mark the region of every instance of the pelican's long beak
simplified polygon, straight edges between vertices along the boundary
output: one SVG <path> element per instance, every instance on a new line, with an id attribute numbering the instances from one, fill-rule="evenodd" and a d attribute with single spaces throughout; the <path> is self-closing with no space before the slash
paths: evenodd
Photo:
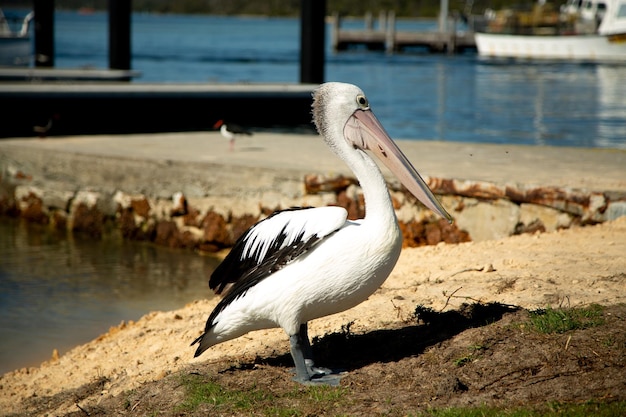
<path id="1" fill-rule="evenodd" d="M 453 217 L 445 210 L 416 170 L 407 158 L 389 136 L 374 114 L 371 110 L 356 110 L 349 119 L 344 128 L 344 135 L 349 142 L 358 148 L 372 151 L 415 197 L 431 210 L 452 223 Z"/>

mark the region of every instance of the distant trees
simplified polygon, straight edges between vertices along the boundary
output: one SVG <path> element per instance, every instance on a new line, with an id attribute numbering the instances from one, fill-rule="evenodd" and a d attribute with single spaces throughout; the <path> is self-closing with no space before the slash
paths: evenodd
<path id="1" fill-rule="evenodd" d="M 237 15 L 298 16 L 300 11 L 300 0 L 267 0 L 263 1 L 255 0 L 130 0 L 134 11 L 159 13 Z M 381 11 L 394 10 L 397 17 L 434 17 L 438 15 L 440 0 L 327 0 L 327 10 L 328 14 L 338 13 L 349 16 L 363 16 L 367 11 L 376 15 Z M 449 9 L 476 14 L 481 14 L 487 7 L 495 9 L 515 5 L 535 3 L 536 0 L 449 0 Z M 97 10 L 106 10 L 108 0 L 55 0 L 56 7 L 60 9 L 78 9 L 84 7 L 91 7 Z M 3 7 L 19 7 L 28 8 L 32 7 L 32 0 L 2 0 Z M 566 0 L 555 0 L 556 4 L 563 4 Z"/>

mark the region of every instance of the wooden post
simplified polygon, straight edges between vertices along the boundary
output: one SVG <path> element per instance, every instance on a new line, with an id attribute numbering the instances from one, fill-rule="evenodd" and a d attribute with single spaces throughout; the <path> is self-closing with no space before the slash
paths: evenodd
<path id="1" fill-rule="evenodd" d="M 396 37 L 395 30 L 395 12 L 392 10 L 387 13 L 387 21 L 385 43 L 385 48 L 387 53 L 393 53 L 395 50 L 395 35 Z"/>
<path id="2" fill-rule="evenodd" d="M 448 32 L 448 18 L 449 0 L 440 0 L 439 26 L 439 31 L 444 33 Z"/>
<path id="3" fill-rule="evenodd" d="M 373 26 L 374 28 L 372 13 L 369 11 L 368 10 L 365 14 L 364 18 L 365 28 L 366 31 L 370 31 L 373 30 Z"/>
<path id="4" fill-rule="evenodd" d="M 35 15 L 35 30 L 34 28 L 35 38 L 34 42 L 35 50 L 35 67 L 54 67 L 54 60 L 55 56 L 54 47 L 54 12 L 55 4 L 54 0 L 34 0 L 33 8 Z"/>
<path id="5" fill-rule="evenodd" d="M 457 20 L 456 15 L 453 15 L 452 23 L 452 27 L 450 29 L 448 36 L 449 42 L 447 48 L 447 52 L 448 54 L 452 54 L 457 52 L 457 47 L 456 30 Z"/>
<path id="6" fill-rule="evenodd" d="M 381 10 L 379 13 L 379 15 L 378 22 L 379 20 L 378 26 L 378 30 L 382 32 L 385 32 L 386 30 L 386 26 L 387 22 L 386 21 L 387 19 L 386 12 Z"/>
<path id="7" fill-rule="evenodd" d="M 332 18 L 331 44 L 333 52 L 337 52 L 339 48 L 339 41 L 341 21 L 341 18 L 338 12 L 334 12 Z"/>
<path id="8" fill-rule="evenodd" d="M 326 0 L 301 0 L 301 33 L 300 68 L 300 82 L 319 84 L 324 82 L 325 48 L 325 24 Z"/>
<path id="9" fill-rule="evenodd" d="M 131 0 L 108 0 L 109 16 L 109 69 L 131 70 L 131 65 Z"/>
<path id="10" fill-rule="evenodd" d="M 337 52 L 339 49 L 339 33 L 341 30 L 341 17 L 338 12 L 334 12 L 332 19 L 333 22 L 330 37 L 331 35 L 331 44 L 333 52 Z"/>

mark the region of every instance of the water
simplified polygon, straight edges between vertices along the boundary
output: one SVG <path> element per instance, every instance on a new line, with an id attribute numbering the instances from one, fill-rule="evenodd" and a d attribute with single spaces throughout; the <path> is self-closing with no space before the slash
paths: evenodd
<path id="1" fill-rule="evenodd" d="M 77 345 L 91 340 L 122 321 L 136 320 L 150 311 L 168 311 L 180 308 L 190 301 L 212 296 L 206 281 L 219 261 L 212 257 L 206 257 L 186 251 L 178 251 L 152 245 L 109 238 L 97 241 L 87 237 L 49 234 L 40 226 L 0 217 L 0 374 L 24 366 L 33 366 L 50 357 L 54 348 L 62 354 Z"/>
<path id="2" fill-rule="evenodd" d="M 474 52 L 453 56 L 428 54 L 418 50 L 394 55 L 358 50 L 334 54 L 330 47 L 330 26 L 327 27 L 326 80 L 356 83 L 365 90 L 380 120 L 393 138 L 490 143 L 593 147 L 626 148 L 626 66 L 597 64 L 561 63 L 526 63 L 480 59 Z M 278 82 L 297 83 L 299 79 L 299 20 L 295 18 L 269 18 L 134 14 L 132 18 L 132 67 L 143 74 L 133 82 L 141 83 L 156 82 Z M 56 68 L 91 67 L 108 68 L 108 26 L 106 13 L 83 15 L 69 11 L 56 11 Z M 434 30 L 435 21 L 399 21 L 398 30 Z M 348 21 L 344 27 L 362 27 L 362 21 Z"/>
<path id="3" fill-rule="evenodd" d="M 390 55 L 359 50 L 334 54 L 330 51 L 330 29 L 327 34 L 326 80 L 352 82 L 364 88 L 377 115 L 393 138 L 409 139 L 626 149 L 626 66 L 562 63 L 528 63 L 482 60 L 473 53 L 454 56 L 432 55 L 419 51 Z M 191 300 L 210 296 L 205 282 L 216 262 L 197 255 L 133 243 L 60 238 L 29 227 L 0 220 L 0 373 L 48 358 L 54 348 L 63 351 L 94 338 L 122 320 L 133 320 L 150 311 L 176 309 Z M 143 74 L 133 83 L 188 82 L 278 82 L 297 83 L 299 79 L 299 20 L 291 18 L 257 18 L 134 14 L 132 18 L 132 67 Z M 55 12 L 55 64 L 56 68 L 108 67 L 108 29 L 106 13 L 83 15 L 68 11 Z M 434 30 L 434 21 L 398 22 L 398 30 Z M 353 27 L 362 26 L 362 22 L 346 22 Z"/>

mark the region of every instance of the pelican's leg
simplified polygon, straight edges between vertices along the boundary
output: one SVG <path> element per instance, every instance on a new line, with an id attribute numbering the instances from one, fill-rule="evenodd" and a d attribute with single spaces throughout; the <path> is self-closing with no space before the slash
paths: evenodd
<path id="1" fill-rule="evenodd" d="M 308 369 L 313 367 L 313 357 L 312 350 L 309 339 L 308 334 L 308 328 L 307 323 L 303 323 L 305 324 L 301 324 L 299 331 L 299 336 L 302 346 L 303 355 Z"/>
<path id="2" fill-rule="evenodd" d="M 309 372 L 309 367 L 307 367 L 304 352 L 305 347 L 301 338 L 300 333 L 290 336 L 290 342 L 291 354 L 293 358 L 296 369 L 296 375 L 294 379 L 299 382 L 304 383 L 310 380 L 312 375 Z"/>
<path id="3" fill-rule="evenodd" d="M 313 376 L 318 375 L 327 375 L 332 373 L 331 369 L 325 368 L 320 368 L 314 367 L 314 363 L 312 350 L 310 342 L 308 335 L 308 327 L 307 323 L 303 323 L 305 324 L 301 324 L 299 334 L 302 345 L 302 349 L 305 362 L 309 375 Z"/>
<path id="4" fill-rule="evenodd" d="M 296 375 L 294 379 L 299 382 L 306 384 L 323 384 L 337 386 L 341 377 L 341 375 L 333 374 L 331 370 L 326 368 L 318 368 L 314 367 L 314 362 L 312 358 L 312 349 L 309 341 L 307 323 L 301 325 L 298 334 L 290 336 L 290 342 L 291 352 L 296 368 Z"/>

